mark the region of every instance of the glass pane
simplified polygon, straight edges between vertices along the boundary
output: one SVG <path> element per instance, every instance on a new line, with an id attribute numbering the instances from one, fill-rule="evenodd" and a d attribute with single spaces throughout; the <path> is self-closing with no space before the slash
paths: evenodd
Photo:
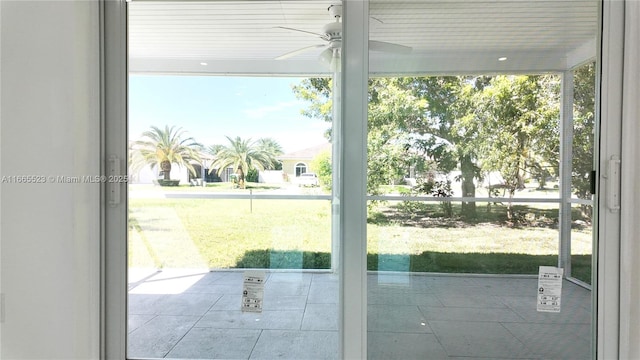
<path id="1" fill-rule="evenodd" d="M 332 202 L 333 146 L 327 130 L 332 127 L 332 70 L 317 58 L 327 49 L 339 51 L 339 43 L 310 34 L 323 31 L 323 25 L 333 21 L 325 5 L 312 1 L 245 1 L 213 2 L 134 2 L 129 4 L 130 53 L 129 104 L 130 184 L 128 190 L 129 200 L 127 357 L 132 358 L 215 359 L 338 358 L 338 282 L 333 219 L 338 216 Z M 316 86 L 322 94 L 312 100 L 308 95 Z M 319 110 L 311 100 L 324 102 Z"/>
<path id="2" fill-rule="evenodd" d="M 595 130 L 594 126 L 595 106 L 595 63 L 589 63 L 576 68 L 573 72 L 574 93 L 573 102 L 573 142 L 572 146 L 573 150 L 572 163 L 572 191 L 573 197 L 581 199 L 591 199 L 591 186 L 590 181 L 591 171 L 594 167 L 594 152 Z"/>
<path id="3" fill-rule="evenodd" d="M 587 284 L 591 284 L 592 280 L 592 258 L 593 244 L 592 205 L 574 205 L 572 209 L 571 253 L 571 273 L 573 277 Z"/>
<path id="4" fill-rule="evenodd" d="M 382 0 L 370 1 L 369 39 L 368 170 L 368 355 L 369 359 L 474 357 L 489 358 L 589 358 L 591 354 L 591 290 L 559 276 L 554 284 L 563 289 L 552 295 L 550 277 L 539 277 L 540 272 L 561 272 L 559 212 L 561 200 L 560 185 L 560 140 L 562 92 L 561 76 L 553 71 L 566 64 L 566 58 L 557 54 L 574 52 L 576 45 L 593 42 L 597 32 L 597 4 L 518 2 L 446 2 L 416 1 L 401 3 Z M 566 20 L 589 13 L 580 26 Z"/>

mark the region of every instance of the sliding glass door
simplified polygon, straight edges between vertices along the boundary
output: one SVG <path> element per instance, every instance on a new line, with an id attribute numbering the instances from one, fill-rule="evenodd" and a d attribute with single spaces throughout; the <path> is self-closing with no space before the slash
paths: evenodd
<path id="1" fill-rule="evenodd" d="M 126 333 L 108 338 L 109 347 L 129 358 L 335 359 L 339 358 L 408 359 L 476 357 L 483 358 L 590 358 L 595 356 L 595 309 L 598 205 L 593 194 L 599 188 L 592 171 L 598 150 L 599 12 L 599 1 L 417 1 L 220 1 L 196 2 L 132 1 L 126 5 L 128 56 L 126 129 L 109 123 L 107 131 L 126 154 L 129 182 L 123 204 L 110 203 L 107 228 L 126 228 L 107 248 L 107 313 L 119 315 L 107 320 L 107 334 Z"/>
<path id="2" fill-rule="evenodd" d="M 367 357 L 371 359 L 401 358 L 406 359 L 463 357 L 500 358 L 592 358 L 592 214 L 591 172 L 593 165 L 596 41 L 598 10 L 597 2 L 439 2 L 419 1 L 400 4 L 379 0 L 369 2 L 369 64 L 367 136 Z M 583 57 L 568 60 L 566 54 L 580 50 Z"/>

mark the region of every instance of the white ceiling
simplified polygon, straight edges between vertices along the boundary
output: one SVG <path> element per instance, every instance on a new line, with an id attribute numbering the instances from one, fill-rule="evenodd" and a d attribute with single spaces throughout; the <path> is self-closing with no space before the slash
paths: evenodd
<path id="1" fill-rule="evenodd" d="M 596 47 L 598 0 L 562 0 L 540 1 L 502 0 L 494 1 L 472 0 L 416 0 L 410 1 L 370 0 L 370 39 L 396 43 L 412 47 L 413 51 L 407 55 L 394 55 L 370 51 L 370 70 L 374 73 L 447 73 L 537 71 L 561 71 L 595 56 Z M 133 0 L 129 5 L 129 44 L 130 70 L 134 72 L 242 74 L 319 74 L 328 72 L 327 67 L 319 62 L 317 57 L 322 49 L 315 50 L 284 60 L 273 60 L 279 56 L 296 49 L 324 42 L 311 35 L 274 28 L 284 26 L 318 33 L 331 20 L 326 9 L 337 1 L 256 1 L 162 2 Z M 496 59 L 503 56 L 509 59 L 501 62 Z"/>

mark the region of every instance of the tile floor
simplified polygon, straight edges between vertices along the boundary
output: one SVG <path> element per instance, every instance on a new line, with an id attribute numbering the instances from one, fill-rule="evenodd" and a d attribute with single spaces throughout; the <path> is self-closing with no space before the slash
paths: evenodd
<path id="1" fill-rule="evenodd" d="M 242 313 L 240 309 L 243 271 L 207 272 L 188 270 L 167 270 L 153 273 L 130 272 L 129 301 L 128 357 L 135 359 L 337 359 L 338 337 L 338 283 L 336 275 L 326 273 L 276 272 L 266 273 L 263 313 Z M 368 354 L 370 359 L 489 359 L 506 358 L 529 359 L 590 359 L 591 292 L 566 280 L 563 285 L 562 311 L 558 313 L 538 313 L 535 306 L 537 278 L 415 275 L 379 273 L 368 276 Z"/>

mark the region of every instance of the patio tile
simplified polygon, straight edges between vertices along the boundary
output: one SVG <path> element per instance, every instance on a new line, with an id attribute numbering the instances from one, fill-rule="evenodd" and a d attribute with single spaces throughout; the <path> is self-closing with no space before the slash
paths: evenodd
<path id="1" fill-rule="evenodd" d="M 168 358 L 185 359 L 248 359 L 261 331 L 259 330 L 221 329 L 203 328 L 192 328 L 184 337 L 167 355 Z"/>
<path id="2" fill-rule="evenodd" d="M 196 316 L 158 316 L 131 332 L 128 337 L 128 347 L 127 356 L 134 358 L 159 358 L 164 357 L 193 326 L 199 318 Z"/>
<path id="3" fill-rule="evenodd" d="M 261 335 L 251 355 L 250 359 L 290 359 L 294 360 L 315 359 L 338 359 L 338 331 L 293 331 L 271 330 L 264 330 Z"/>
<path id="4" fill-rule="evenodd" d="M 199 282 L 208 273 L 204 273 L 201 271 L 173 271 L 170 270 L 157 273 L 129 291 L 130 294 L 179 294 L 184 292 Z"/>
<path id="5" fill-rule="evenodd" d="M 452 356 L 474 356 L 494 358 L 534 358 L 537 356 L 521 342 L 504 328 L 501 324 L 492 322 L 444 321 L 429 321 L 429 324 L 448 354 Z"/>
<path id="6" fill-rule="evenodd" d="M 312 282 L 334 282 L 337 284 L 339 280 L 338 275 L 333 273 L 313 273 L 312 280 Z"/>
<path id="7" fill-rule="evenodd" d="M 196 327 L 206 327 L 224 329 L 284 329 L 299 330 L 301 325 L 303 314 L 303 310 L 281 311 L 265 311 L 258 313 L 243 312 L 239 310 L 229 310 L 225 311 L 210 311 L 199 320 Z"/>
<path id="8" fill-rule="evenodd" d="M 128 296 L 128 300 L 127 304 L 128 310 L 128 315 L 152 315 L 157 314 L 157 310 L 162 300 L 166 295 L 146 294 L 131 294 L 131 292 Z"/>
<path id="9" fill-rule="evenodd" d="M 309 273 L 291 272 L 275 272 L 270 274 L 267 284 L 271 282 L 288 282 L 299 283 L 309 285 L 311 282 L 313 275 Z"/>
<path id="10" fill-rule="evenodd" d="M 127 318 L 127 332 L 129 333 L 137 329 L 155 317 L 157 316 L 155 315 L 129 315 Z"/>
<path id="11" fill-rule="evenodd" d="M 313 281 L 310 286 L 307 303 L 329 303 L 338 304 L 339 286 L 338 282 L 319 282 Z"/>
<path id="12" fill-rule="evenodd" d="M 535 296 L 537 293 L 537 278 L 478 278 L 477 281 L 479 286 L 483 287 L 486 293 L 496 296 L 519 296 L 531 294 Z"/>
<path id="13" fill-rule="evenodd" d="M 537 311 L 535 302 L 532 304 L 527 306 L 519 305 L 510 307 L 513 311 L 523 318 L 525 322 L 534 323 L 566 324 L 591 324 L 591 312 L 581 307 L 576 307 L 568 306 L 563 302 L 561 305 L 561 310 L 559 313 L 541 312 Z"/>
<path id="14" fill-rule="evenodd" d="M 160 302 L 156 304 L 156 314 L 169 315 L 204 315 L 221 296 L 222 295 L 190 293 L 184 293 L 186 294 L 172 295 L 166 295 Z"/>
<path id="15" fill-rule="evenodd" d="M 460 321 L 479 321 L 502 322 L 508 321 L 512 322 L 523 321 L 515 312 L 507 308 L 473 308 L 451 307 L 437 307 L 419 306 L 419 309 L 427 320 Z"/>
<path id="16" fill-rule="evenodd" d="M 434 294 L 416 293 L 406 291 L 392 290 L 387 289 L 384 291 L 374 291 L 368 293 L 368 304 L 373 305 L 414 305 L 437 306 L 443 306 L 443 304 Z"/>
<path id="17" fill-rule="evenodd" d="M 292 282 L 270 282 L 266 285 L 264 290 L 265 296 L 304 296 L 308 295 L 309 290 L 310 286 L 307 284 Z"/>
<path id="18" fill-rule="evenodd" d="M 235 284 L 227 283 L 229 284 L 221 284 L 214 282 L 210 284 L 198 284 L 194 285 L 184 292 L 191 293 L 196 293 L 223 294 L 241 294 L 243 286 L 242 282 Z"/>
<path id="19" fill-rule="evenodd" d="M 242 294 L 226 294 L 221 296 L 217 302 L 211 307 L 210 311 L 231 310 L 240 310 L 241 308 Z"/>
<path id="20" fill-rule="evenodd" d="M 560 324 L 540 324 L 518 323 L 503 324 L 507 330 L 525 344 L 536 353 L 547 359 L 587 359 L 591 358 L 590 325 Z"/>
<path id="21" fill-rule="evenodd" d="M 410 333 L 431 333 L 432 331 L 417 306 L 385 305 L 368 305 L 368 329 L 372 331 Z"/>
<path id="22" fill-rule="evenodd" d="M 449 307 L 464 307 L 487 308 L 503 308 L 507 306 L 501 301 L 499 296 L 494 296 L 478 287 L 468 288 L 464 289 L 456 288 L 449 288 L 445 290 L 436 291 L 435 295 L 442 304 L 443 305 Z"/>
<path id="23" fill-rule="evenodd" d="M 337 304 L 307 304 L 304 314 L 302 324 L 302 330 L 327 330 L 338 331 L 338 308 Z"/>
<path id="24" fill-rule="evenodd" d="M 368 331 L 367 348 L 367 358 L 371 360 L 376 360 L 401 359 L 405 360 L 442 359 L 448 359 L 447 353 L 437 339 L 433 334 L 426 334 L 378 332 Z"/>
<path id="25" fill-rule="evenodd" d="M 263 310 L 304 310 L 306 305 L 307 296 L 278 296 L 267 294 L 263 300 Z M 239 307 L 240 301 L 240 297 L 237 303 Z"/>

